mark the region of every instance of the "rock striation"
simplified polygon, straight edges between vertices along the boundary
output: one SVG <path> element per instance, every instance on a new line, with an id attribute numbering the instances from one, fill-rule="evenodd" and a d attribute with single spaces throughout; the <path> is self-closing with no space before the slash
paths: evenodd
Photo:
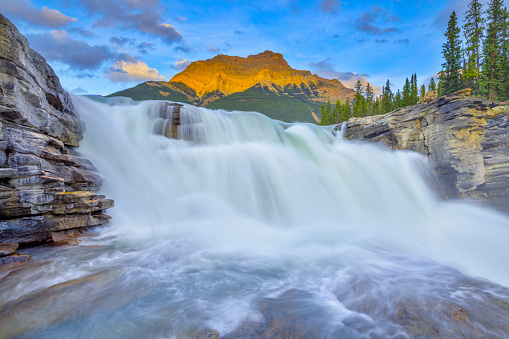
<path id="1" fill-rule="evenodd" d="M 471 90 L 467 89 L 438 98 L 430 103 L 401 108 L 385 115 L 351 119 L 344 123 L 344 134 L 347 139 L 358 139 L 373 142 L 380 142 L 393 149 L 412 150 L 427 156 L 433 169 L 440 179 L 440 191 L 448 198 L 465 198 L 485 201 L 505 211 L 509 211 L 509 108 L 471 95 Z"/>
<path id="2" fill-rule="evenodd" d="M 110 218 L 102 212 L 113 205 L 113 201 L 96 194 L 101 184 L 101 179 L 91 162 L 79 156 L 74 149 L 82 138 L 84 126 L 76 114 L 70 97 L 61 86 L 58 78 L 42 56 L 30 48 L 28 42 L 10 21 L 0 14 L 0 243 L 39 243 L 48 241 L 69 230 L 105 224 Z"/>

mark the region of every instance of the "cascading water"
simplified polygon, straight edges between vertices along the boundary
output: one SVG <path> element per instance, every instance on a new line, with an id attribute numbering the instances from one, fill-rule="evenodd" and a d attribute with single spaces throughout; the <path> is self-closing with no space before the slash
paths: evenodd
<path id="1" fill-rule="evenodd" d="M 88 129 L 78 151 L 94 163 L 104 177 L 102 192 L 116 201 L 111 224 L 80 246 L 48 250 L 32 249 L 31 254 L 44 264 L 1 278 L 0 325 L 7 337 L 134 337 L 191 337 L 201 329 L 212 328 L 227 338 L 274 336 L 291 327 L 295 337 L 402 337 L 409 335 L 400 315 L 411 305 L 461 305 L 465 310 L 473 299 L 508 300 L 508 289 L 488 281 L 509 286 L 508 249 L 509 219 L 504 215 L 463 202 L 441 202 L 429 188 L 428 181 L 434 180 L 422 156 L 409 152 L 394 152 L 375 145 L 348 142 L 324 128 L 306 124 L 284 124 L 255 113 L 231 113 L 184 106 L 180 115 L 179 139 L 172 138 L 173 107 L 163 102 L 134 103 L 123 99 L 105 104 L 74 96 L 75 104 Z M 423 314 L 441 333 L 448 333 L 447 320 Z M 495 337 L 505 335 L 497 329 L 481 328 Z M 483 313 L 479 308 L 469 308 L 470 314 Z"/>

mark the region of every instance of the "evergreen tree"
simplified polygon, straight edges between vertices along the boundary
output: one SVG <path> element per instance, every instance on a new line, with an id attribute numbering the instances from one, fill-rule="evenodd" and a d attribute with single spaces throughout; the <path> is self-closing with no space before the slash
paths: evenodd
<path id="1" fill-rule="evenodd" d="M 465 18 L 464 21 L 463 32 L 465 40 L 465 47 L 464 51 L 465 55 L 465 64 L 463 72 L 463 76 L 467 86 L 477 91 L 478 79 L 480 74 L 481 46 L 484 33 L 485 20 L 483 17 L 483 5 L 477 0 L 471 0 L 468 6 L 468 10 L 464 14 Z"/>
<path id="2" fill-rule="evenodd" d="M 339 118 L 340 114 L 341 104 L 340 100 L 338 99 L 335 104 L 334 107 L 332 117 L 333 115 L 332 122 L 334 124 L 339 123 Z"/>
<path id="3" fill-rule="evenodd" d="M 430 83 L 428 87 L 428 90 L 431 91 L 436 91 L 437 89 L 433 76 L 430 81 Z"/>
<path id="4" fill-rule="evenodd" d="M 340 102 L 340 110 L 339 123 L 349 120 L 351 116 L 349 100 L 347 98 L 344 105 L 343 106 Z"/>
<path id="5" fill-rule="evenodd" d="M 392 92 L 390 88 L 390 83 L 389 78 L 386 83 L 386 85 L 383 89 L 383 92 L 381 101 L 380 114 L 384 114 L 389 112 L 393 110 L 393 96 Z"/>
<path id="6" fill-rule="evenodd" d="M 461 78 L 461 42 L 459 37 L 460 31 L 457 25 L 457 17 L 455 12 L 453 10 L 448 23 L 448 27 L 445 34 L 444 34 L 447 39 L 443 45 L 443 56 L 445 61 L 442 65 L 442 70 L 440 73 L 440 78 L 442 85 L 443 94 L 450 93 L 462 89 Z M 501 0 L 492 0 L 496 2 Z"/>
<path id="7" fill-rule="evenodd" d="M 405 84 L 403 87 L 402 96 L 401 107 L 404 107 L 410 105 L 410 101 L 411 89 L 410 83 L 407 77 L 405 83 Z"/>
<path id="8" fill-rule="evenodd" d="M 359 79 L 354 87 L 355 91 L 355 94 L 353 106 L 353 115 L 356 117 L 360 117 L 365 116 L 366 106 L 366 100 L 364 96 L 362 84 L 361 83 Z"/>
<path id="9" fill-rule="evenodd" d="M 419 96 L 420 98 L 424 98 L 424 97 L 426 93 L 426 88 L 424 84 L 421 87 Z"/>
<path id="10" fill-rule="evenodd" d="M 402 95 L 400 91 L 401 90 L 398 90 L 395 95 L 394 98 L 394 104 L 395 108 L 399 108 L 403 107 L 403 102 Z"/>
<path id="11" fill-rule="evenodd" d="M 509 101 L 509 14 L 506 8 L 506 13 L 505 34 L 504 39 L 505 41 L 502 46 L 502 55 L 501 59 L 502 69 L 500 73 L 500 78 L 502 79 L 501 84 L 500 93 L 499 97 L 504 101 Z"/>
<path id="12" fill-rule="evenodd" d="M 415 74 L 413 74 L 411 78 L 410 97 L 410 105 L 414 105 L 417 104 L 418 100 L 418 92 L 417 75 Z"/>
<path id="13" fill-rule="evenodd" d="M 326 126 L 326 123 L 328 119 L 327 118 L 325 112 L 325 107 L 323 103 L 321 106 L 321 112 L 320 125 L 322 126 Z"/>
<path id="14" fill-rule="evenodd" d="M 367 112 L 365 113 L 369 116 L 373 115 L 373 111 L 372 113 L 373 108 L 374 100 L 373 102 L 374 96 L 374 91 L 370 84 L 368 83 L 367 83 L 365 96 L 367 105 L 366 110 Z"/>
<path id="15" fill-rule="evenodd" d="M 504 47 L 506 43 L 507 19 L 507 10 L 503 5 L 503 0 L 491 0 L 488 5 L 487 14 L 487 24 L 486 33 L 484 41 L 483 56 L 481 67 L 481 76 L 479 82 L 479 92 L 485 97 L 491 100 L 496 100 L 501 98 L 505 95 L 501 90 L 506 79 L 501 78 L 507 65 L 504 65 Z"/>
<path id="16" fill-rule="evenodd" d="M 328 101 L 325 107 L 325 113 L 327 118 L 326 121 L 326 125 L 330 125 L 333 124 L 333 113 L 331 107 L 331 103 L 332 102 Z"/>

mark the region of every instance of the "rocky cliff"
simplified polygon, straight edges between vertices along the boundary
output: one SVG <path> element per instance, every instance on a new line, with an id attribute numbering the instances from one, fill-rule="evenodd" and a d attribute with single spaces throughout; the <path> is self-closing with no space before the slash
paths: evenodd
<path id="1" fill-rule="evenodd" d="M 472 96 L 471 91 L 467 89 L 440 98 L 427 104 L 406 107 L 381 116 L 354 118 L 344 123 L 345 138 L 358 139 L 374 142 L 381 142 L 393 149 L 416 151 L 427 156 L 432 167 L 439 177 L 440 191 L 448 198 L 466 198 L 486 201 L 499 208 L 509 212 L 509 108 L 505 106 L 498 106 L 493 102 Z"/>
<path id="2" fill-rule="evenodd" d="M 10 21 L 0 14 L 0 242 L 7 248 L 6 243 L 38 243 L 61 240 L 85 227 L 104 224 L 110 218 L 102 212 L 113 205 L 113 201 L 97 194 L 101 181 L 91 162 L 79 156 L 74 149 L 82 138 L 84 126 L 75 113 L 71 99 L 61 86 L 58 78 L 42 56 L 30 48 L 28 42 Z"/>

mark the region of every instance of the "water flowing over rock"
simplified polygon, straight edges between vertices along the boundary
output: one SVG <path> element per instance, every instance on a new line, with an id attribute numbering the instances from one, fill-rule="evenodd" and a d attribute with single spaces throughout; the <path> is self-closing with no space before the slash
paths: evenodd
<path id="1" fill-rule="evenodd" d="M 509 211 L 509 108 L 505 106 L 498 106 L 493 102 L 472 96 L 471 90 L 467 89 L 444 96 L 427 104 L 402 108 L 382 116 L 377 116 L 351 119 L 343 125 L 345 138 L 376 142 L 381 142 L 393 149 L 412 150 L 427 156 L 433 169 L 441 177 L 440 188 L 447 198 L 465 198 L 486 201 L 502 210 Z"/>
<path id="2" fill-rule="evenodd" d="M 85 127 L 76 114 L 70 97 L 61 86 L 58 78 L 42 56 L 30 48 L 27 39 L 21 35 L 13 24 L 0 13 L 0 243 L 21 243 L 44 242 L 55 237 L 55 233 L 71 229 L 100 225 L 106 223 L 109 217 L 102 212 L 113 205 L 113 201 L 96 194 L 101 184 L 100 178 L 91 162 L 79 156 L 74 149 L 82 138 Z"/>

